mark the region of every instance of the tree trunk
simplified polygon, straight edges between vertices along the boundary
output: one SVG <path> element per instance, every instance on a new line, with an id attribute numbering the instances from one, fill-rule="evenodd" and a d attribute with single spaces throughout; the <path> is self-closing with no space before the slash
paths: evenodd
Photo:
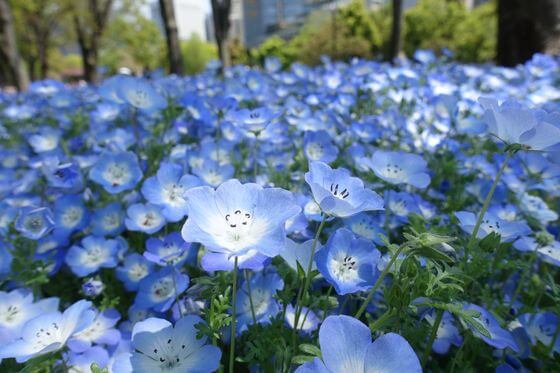
<path id="1" fill-rule="evenodd" d="M 40 42 L 38 44 L 38 53 L 39 61 L 40 75 L 40 79 L 46 79 L 48 75 L 49 66 L 48 55 L 49 43 L 49 39 L 48 34 L 45 34 L 44 37 L 39 38 Z"/>
<path id="2" fill-rule="evenodd" d="M 73 16 L 74 26 L 77 37 L 78 44 L 81 52 L 84 72 L 84 79 L 93 84 L 97 83 L 98 77 L 97 71 L 99 50 L 102 37 L 108 21 L 112 5 L 114 0 L 88 0 L 87 4 L 89 13 L 92 15 L 92 20 L 88 23 L 81 18 L 84 15 L 78 7 L 73 8 Z"/>
<path id="3" fill-rule="evenodd" d="M 556 0 L 498 0 L 498 40 L 497 63 L 504 66 L 513 66 L 523 63 L 531 58 L 536 53 L 560 53 L 560 2 Z"/>
<path id="4" fill-rule="evenodd" d="M 92 83 L 96 83 L 98 79 L 97 72 L 97 63 L 98 65 L 97 51 L 92 49 L 86 48 L 82 48 L 82 51 L 81 51 L 83 63 L 84 79 L 88 82 Z"/>
<path id="5" fill-rule="evenodd" d="M 165 30 L 168 53 L 170 72 L 174 74 L 181 75 L 183 74 L 183 63 L 179 39 L 177 26 L 173 4 L 172 0 L 159 0 L 161 14 Z"/>
<path id="6" fill-rule="evenodd" d="M 2 65 L 1 69 L 5 72 L 6 78 L 21 91 L 26 89 L 29 82 L 22 64 L 17 47 L 12 14 L 7 0 L 0 0 L 0 64 Z"/>
<path id="7" fill-rule="evenodd" d="M 403 7 L 402 0 L 392 0 L 392 20 L 391 39 L 388 60 L 393 61 L 402 54 L 402 29 Z"/>
<path id="8" fill-rule="evenodd" d="M 221 71 L 223 73 L 224 68 L 229 67 L 231 63 L 229 50 L 228 35 L 230 25 L 229 16 L 231 8 L 231 0 L 211 0 L 214 28 L 214 32 L 218 49 L 219 56 L 222 64 Z"/>

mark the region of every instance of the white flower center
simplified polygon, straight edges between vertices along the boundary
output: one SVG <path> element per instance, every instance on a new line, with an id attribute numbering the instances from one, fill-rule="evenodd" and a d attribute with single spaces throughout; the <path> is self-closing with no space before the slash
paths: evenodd
<path id="1" fill-rule="evenodd" d="M 114 163 L 110 163 L 107 167 L 104 174 L 104 178 L 111 183 L 113 187 L 119 186 L 127 182 L 130 176 L 128 171 L 128 167 L 123 164 Z"/>
<path id="2" fill-rule="evenodd" d="M 386 168 L 382 168 L 381 172 L 383 176 L 389 179 L 402 179 L 404 175 L 404 171 L 399 165 L 395 163 L 396 164 L 387 163 Z"/>
<path id="3" fill-rule="evenodd" d="M 331 274 L 343 282 L 351 281 L 357 278 L 357 265 L 358 261 L 350 255 L 346 254 L 340 254 L 331 260 L 330 265 Z"/>

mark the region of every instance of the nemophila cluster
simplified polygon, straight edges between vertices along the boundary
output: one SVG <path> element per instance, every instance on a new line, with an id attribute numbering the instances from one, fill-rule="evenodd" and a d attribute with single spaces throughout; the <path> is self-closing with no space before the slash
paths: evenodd
<path id="1" fill-rule="evenodd" d="M 560 60 L 542 54 L 515 68 L 457 64 L 421 50 L 415 60 L 391 64 L 360 60 L 343 63 L 324 59 L 320 66 L 282 66 L 278 59 L 267 59 L 264 69 L 236 65 L 221 74 L 213 67 L 196 76 L 109 77 L 97 86 L 69 86 L 50 80 L 32 83 L 27 93 L 0 93 L 0 370 L 102 372 L 359 372 L 484 371 L 511 372 L 560 371 L 560 225 Z"/>

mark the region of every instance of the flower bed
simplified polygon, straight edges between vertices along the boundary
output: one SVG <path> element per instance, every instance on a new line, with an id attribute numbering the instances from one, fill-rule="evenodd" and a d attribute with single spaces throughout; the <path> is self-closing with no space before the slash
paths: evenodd
<path id="1" fill-rule="evenodd" d="M 43 371 L 174 372 L 249 371 L 347 372 L 494 371 L 558 371 L 560 291 L 557 281 L 560 252 L 558 216 L 560 189 L 560 61 L 541 54 L 517 69 L 445 63 L 420 52 L 421 62 L 393 65 L 357 60 L 348 64 L 329 62 L 314 68 L 296 64 L 283 71 L 276 59 L 267 61 L 265 71 L 239 66 L 227 70 L 223 78 L 214 69 L 189 78 L 112 76 L 98 86 L 68 87 L 54 80 L 33 83 L 28 93 L 0 95 L 0 277 L 0 354 L 2 371 Z"/>

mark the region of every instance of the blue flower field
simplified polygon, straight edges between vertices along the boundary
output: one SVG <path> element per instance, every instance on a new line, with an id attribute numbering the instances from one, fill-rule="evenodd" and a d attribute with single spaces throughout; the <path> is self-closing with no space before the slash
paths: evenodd
<path id="1" fill-rule="evenodd" d="M 517 68 L 461 64 L 437 58 L 430 51 L 417 51 L 414 60 L 392 64 L 354 59 L 347 64 L 326 59 L 316 68 L 297 63 L 284 69 L 278 59 L 268 58 L 263 69 L 240 65 L 226 69 L 223 77 L 215 65 L 191 77 L 116 75 L 95 86 L 69 86 L 53 80 L 35 81 L 27 93 L 0 93 L 0 366 L 2 372 L 327 372 L 560 372 L 560 198 L 560 59 L 540 54 Z"/>

